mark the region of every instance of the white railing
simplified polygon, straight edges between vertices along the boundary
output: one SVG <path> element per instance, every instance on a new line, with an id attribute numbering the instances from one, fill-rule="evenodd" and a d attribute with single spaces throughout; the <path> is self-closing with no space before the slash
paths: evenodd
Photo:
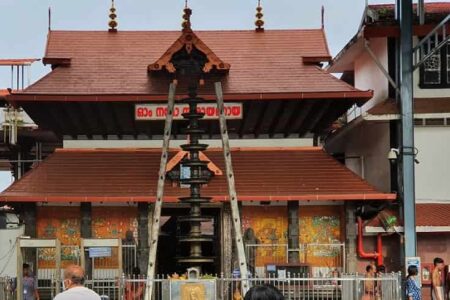
<path id="1" fill-rule="evenodd" d="M 283 278 L 272 277 L 266 278 L 256 278 L 244 279 L 252 286 L 271 285 L 279 290 L 287 300 L 308 300 L 317 299 L 340 300 L 380 299 L 387 300 L 400 300 L 402 294 L 400 273 L 394 273 L 371 279 L 360 275 L 345 275 L 338 277 L 321 278 L 297 276 L 290 274 Z M 105 284 L 97 289 L 95 283 L 90 286 L 99 293 L 111 300 L 128 299 L 142 300 L 147 285 L 151 282 L 154 287 L 151 299 L 156 300 L 164 300 L 179 299 L 183 284 L 188 288 L 193 288 L 193 293 L 198 293 L 199 299 L 233 300 L 245 296 L 241 294 L 242 279 L 220 276 L 213 278 L 194 280 L 173 280 L 158 278 L 151 281 L 143 278 L 121 278 L 118 286 L 113 287 L 111 282 L 106 289 Z"/>
<path id="2" fill-rule="evenodd" d="M 278 289 L 287 300 L 311 300 L 315 299 L 342 300 L 378 299 L 389 300 L 400 300 L 402 295 L 401 273 L 385 274 L 381 277 L 369 278 L 356 274 L 322 278 L 310 277 L 306 275 L 288 273 L 283 277 L 250 278 L 245 279 L 250 286 L 270 285 Z M 151 299 L 156 300 L 169 300 L 176 299 L 185 284 L 192 286 L 204 286 L 204 288 L 196 291 L 208 292 L 208 297 L 198 299 L 219 300 L 231 300 L 245 296 L 241 294 L 242 279 L 229 276 L 210 276 L 206 279 L 192 280 L 171 280 L 159 275 L 151 281 L 143 277 L 128 277 L 124 275 L 120 278 L 108 279 L 86 279 L 85 286 L 94 290 L 104 299 L 113 300 L 142 300 L 148 284 L 152 282 L 154 287 Z M 13 285 L 11 278 L 0 278 L 0 300 L 15 300 Z M 54 287 L 50 293 L 41 293 L 41 299 L 54 299 Z M 57 284 L 53 280 L 52 285 Z"/>

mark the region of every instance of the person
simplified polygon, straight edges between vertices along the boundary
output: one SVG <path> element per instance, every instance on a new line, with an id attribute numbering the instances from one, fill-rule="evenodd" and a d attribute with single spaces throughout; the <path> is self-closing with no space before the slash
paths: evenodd
<path id="1" fill-rule="evenodd" d="M 39 300 L 40 298 L 38 291 L 36 278 L 34 277 L 31 271 L 29 264 L 25 263 L 23 265 L 23 300 Z"/>
<path id="2" fill-rule="evenodd" d="M 255 286 L 251 288 L 250 289 L 246 294 L 244 298 L 244 300 L 283 300 L 285 299 L 281 292 L 275 287 L 271 285 L 263 285 L 259 286 Z"/>
<path id="3" fill-rule="evenodd" d="M 381 300 L 382 298 L 384 286 L 383 285 L 383 280 L 379 279 L 378 279 L 376 283 L 376 298 L 377 300 Z M 386 271 L 386 267 L 385 266 L 381 264 L 376 267 L 376 276 L 377 278 L 381 278 L 385 275 Z"/>
<path id="4" fill-rule="evenodd" d="M 380 265 L 378 266 L 377 267 L 377 275 L 382 275 L 386 273 L 386 267 L 384 265 Z"/>
<path id="5" fill-rule="evenodd" d="M 444 300 L 444 292 L 442 278 L 442 272 L 444 268 L 444 262 L 442 258 L 436 257 L 433 262 L 434 266 L 434 269 L 432 273 L 432 290 L 431 292 L 432 300 Z"/>
<path id="6" fill-rule="evenodd" d="M 366 266 L 366 280 L 364 280 L 364 295 L 362 296 L 362 300 L 374 300 L 375 298 L 375 283 L 374 279 L 375 275 L 375 266 L 371 264 L 370 264 Z"/>
<path id="7" fill-rule="evenodd" d="M 418 267 L 413 265 L 408 267 L 408 275 L 406 279 L 406 290 L 407 300 L 421 300 L 421 289 L 418 284 L 417 281 L 416 277 L 418 274 Z"/>
<path id="8" fill-rule="evenodd" d="M 144 288 L 144 282 L 138 280 L 141 279 L 140 274 L 140 270 L 138 267 L 134 267 L 133 270 L 133 276 L 131 279 L 134 281 L 127 281 L 125 287 L 125 300 L 137 300 L 141 299 L 143 294 Z"/>
<path id="9" fill-rule="evenodd" d="M 85 273 L 83 268 L 77 265 L 70 265 L 64 270 L 64 274 L 63 287 L 64 291 L 55 296 L 54 300 L 101 300 L 101 297 L 95 292 L 83 286 L 85 278 Z"/>

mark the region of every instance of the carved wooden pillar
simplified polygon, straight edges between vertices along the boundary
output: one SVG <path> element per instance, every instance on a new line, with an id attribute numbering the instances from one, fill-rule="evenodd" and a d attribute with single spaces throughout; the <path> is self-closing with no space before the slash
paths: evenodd
<path id="1" fill-rule="evenodd" d="M 31 238 L 37 238 L 37 207 L 36 203 L 23 203 L 21 206 L 21 217 L 25 225 L 24 232 L 25 236 L 29 236 Z M 37 257 L 36 249 L 29 248 L 25 250 L 25 258 L 24 262 L 33 264 L 33 271 L 36 272 L 37 265 L 36 267 Z"/>
<path id="2" fill-rule="evenodd" d="M 357 269 L 357 264 L 356 241 L 356 229 L 355 208 L 354 204 L 347 202 L 345 205 L 346 228 L 345 232 L 346 240 L 345 248 L 346 254 L 346 273 L 356 273 Z"/>
<path id="3" fill-rule="evenodd" d="M 147 270 L 149 253 L 149 225 L 151 225 L 151 218 L 149 218 L 149 212 L 153 212 L 148 203 L 138 203 L 138 214 L 137 218 L 138 226 L 138 245 L 137 249 L 138 259 L 138 267 L 140 268 L 141 274 L 147 274 Z"/>
<path id="4" fill-rule="evenodd" d="M 299 249 L 299 201 L 288 201 L 288 248 L 294 250 Z M 289 251 L 288 256 L 288 263 L 299 263 L 299 251 Z"/>
<path id="5" fill-rule="evenodd" d="M 92 206 L 90 202 L 84 202 L 80 203 L 80 213 L 81 217 L 80 230 L 80 234 L 81 238 L 92 238 Z M 92 266 L 91 261 L 87 252 L 79 254 L 85 256 L 85 271 L 88 277 L 92 277 Z"/>

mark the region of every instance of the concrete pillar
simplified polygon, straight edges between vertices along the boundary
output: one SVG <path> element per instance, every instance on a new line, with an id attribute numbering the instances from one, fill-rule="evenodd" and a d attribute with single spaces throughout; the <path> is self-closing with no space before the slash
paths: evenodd
<path id="1" fill-rule="evenodd" d="M 80 205 L 80 213 L 81 217 L 80 230 L 80 234 L 81 238 L 92 238 L 92 206 L 90 202 L 82 202 Z M 85 256 L 85 270 L 88 277 L 92 277 L 92 266 L 91 261 L 87 252 L 80 254 Z"/>
<path id="2" fill-rule="evenodd" d="M 356 239 L 357 239 L 356 227 L 355 208 L 355 204 L 347 202 L 345 205 L 346 227 L 346 242 L 345 246 L 346 256 L 346 273 L 353 273 L 357 272 L 357 256 L 356 247 L 357 243 Z"/>
<path id="3" fill-rule="evenodd" d="M 137 248 L 138 262 L 138 267 L 140 268 L 141 274 L 147 274 L 147 270 L 149 253 L 149 225 L 151 225 L 151 220 L 149 217 L 150 208 L 148 203 L 138 203 L 138 214 L 137 218 L 138 226 L 138 244 Z"/>
<path id="4" fill-rule="evenodd" d="M 299 249 L 299 201 L 288 201 L 288 246 L 289 249 Z M 299 263 L 299 251 L 289 251 L 288 256 L 288 263 Z"/>

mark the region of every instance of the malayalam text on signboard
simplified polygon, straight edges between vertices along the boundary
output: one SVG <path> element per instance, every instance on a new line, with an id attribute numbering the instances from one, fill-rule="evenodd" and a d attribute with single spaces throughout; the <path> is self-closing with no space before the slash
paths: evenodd
<path id="1" fill-rule="evenodd" d="M 167 113 L 167 104 L 135 104 L 135 120 L 141 121 L 150 120 L 165 120 Z M 242 103 L 225 103 L 224 108 L 224 112 L 227 119 L 242 119 L 243 113 Z M 215 103 L 202 103 L 198 105 L 198 112 L 201 112 L 205 114 L 204 119 L 217 119 L 219 114 L 217 107 Z M 188 104 L 176 104 L 174 108 L 173 117 L 174 120 L 179 120 L 183 119 L 182 113 L 188 113 L 189 109 Z"/>

